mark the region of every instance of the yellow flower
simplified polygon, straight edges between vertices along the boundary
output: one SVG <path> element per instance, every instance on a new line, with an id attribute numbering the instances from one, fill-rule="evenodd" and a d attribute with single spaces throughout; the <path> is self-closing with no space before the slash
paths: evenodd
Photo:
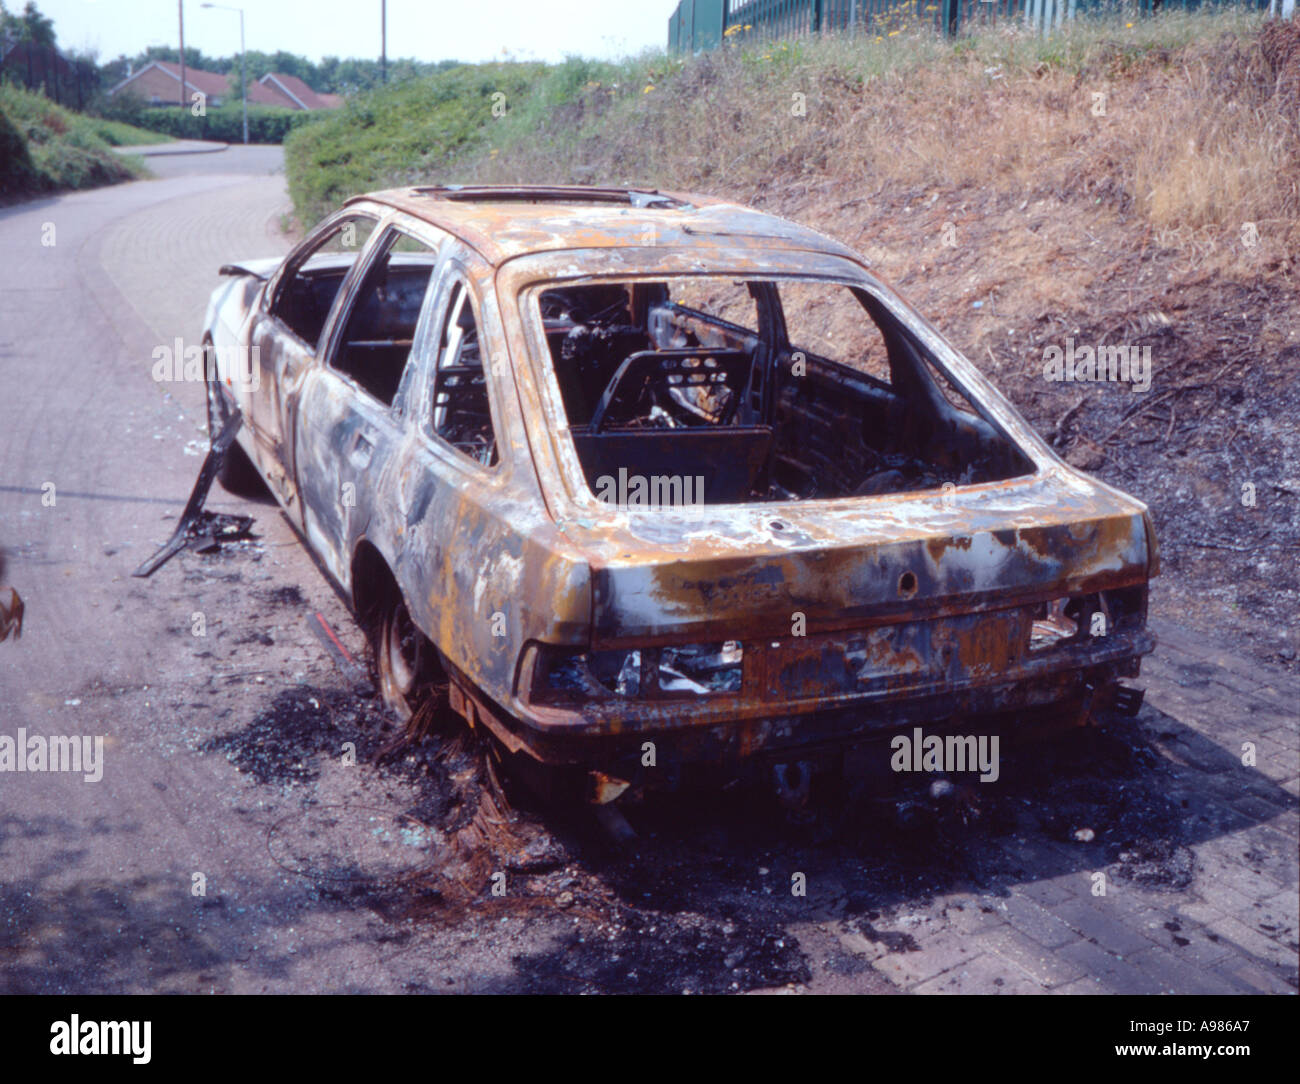
<path id="1" fill-rule="evenodd" d="M 1134 24 L 1130 22 L 1131 23 L 1126 23 L 1126 28 L 1132 28 Z"/>
<path id="2" fill-rule="evenodd" d="M 647 84 L 644 88 L 643 93 L 647 94 L 654 90 L 655 88 L 653 84 Z"/>

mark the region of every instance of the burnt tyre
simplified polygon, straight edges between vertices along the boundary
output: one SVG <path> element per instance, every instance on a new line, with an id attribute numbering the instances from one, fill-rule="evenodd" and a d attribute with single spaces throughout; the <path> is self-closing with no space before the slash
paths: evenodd
<path id="1" fill-rule="evenodd" d="M 438 668 L 432 645 L 413 621 L 399 592 L 394 590 L 387 593 L 377 609 L 371 622 L 371 636 L 374 653 L 377 688 L 385 704 L 403 724 L 409 724 L 416 715 L 431 699 Z"/>
<path id="2" fill-rule="evenodd" d="M 269 491 L 253 463 L 238 443 L 233 443 L 227 452 L 217 476 L 221 486 L 233 495 L 249 497 L 269 496 Z"/>
<path id="3" fill-rule="evenodd" d="M 239 443 L 235 441 L 227 450 L 216 478 L 225 490 L 234 495 L 248 497 L 268 497 L 270 493 L 257 469 Z M 216 376 L 216 360 L 211 341 L 204 343 L 208 429 L 210 440 L 215 439 L 232 414 L 231 406 Z"/>

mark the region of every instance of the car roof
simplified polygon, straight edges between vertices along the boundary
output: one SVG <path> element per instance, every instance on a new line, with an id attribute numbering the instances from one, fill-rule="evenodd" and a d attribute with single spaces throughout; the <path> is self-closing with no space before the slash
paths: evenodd
<path id="1" fill-rule="evenodd" d="M 390 206 L 458 237 L 494 266 L 521 255 L 562 250 L 652 246 L 691 247 L 725 241 L 731 246 L 828 252 L 860 259 L 846 247 L 823 234 L 772 215 L 707 197 L 646 189 L 563 186 L 448 186 L 395 188 L 352 198 L 347 204 L 370 201 Z"/>

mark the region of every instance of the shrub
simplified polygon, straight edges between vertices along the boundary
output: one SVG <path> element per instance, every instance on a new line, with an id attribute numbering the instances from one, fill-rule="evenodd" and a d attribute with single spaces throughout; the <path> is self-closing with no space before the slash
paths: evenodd
<path id="1" fill-rule="evenodd" d="M 496 63 L 480 65 L 460 65 L 424 78 L 382 88 L 349 100 L 343 108 L 327 114 L 314 114 L 309 122 L 295 129 L 286 143 L 286 169 L 297 216 L 305 224 L 311 224 L 349 195 L 374 188 L 410 183 L 417 177 L 438 176 L 458 154 L 480 143 L 515 110 L 524 107 L 547 69 L 542 64 Z"/>
<path id="2" fill-rule="evenodd" d="M 12 85 L 0 85 L 0 198 L 12 199 L 26 194 L 68 188 L 84 188 L 128 180 L 142 173 L 140 162 L 116 154 L 96 130 L 97 120 L 60 107 L 42 96 Z"/>
<path id="3" fill-rule="evenodd" d="M 194 116 L 190 111 L 174 107 L 154 107 L 131 115 L 130 123 L 145 129 L 165 134 L 173 138 L 239 143 L 243 140 L 241 103 L 227 101 L 217 108 L 209 108 L 204 116 Z M 247 111 L 250 143 L 280 144 L 294 127 L 307 121 L 312 115 L 299 111 L 252 104 Z"/>
<path id="4" fill-rule="evenodd" d="M 41 188 L 41 181 L 31 161 L 26 139 L 0 108 L 0 201 Z"/>

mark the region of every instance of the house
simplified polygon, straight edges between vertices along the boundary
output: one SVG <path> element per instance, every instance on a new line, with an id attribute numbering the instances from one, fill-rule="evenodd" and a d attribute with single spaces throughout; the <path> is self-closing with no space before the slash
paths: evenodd
<path id="1" fill-rule="evenodd" d="M 278 96 L 278 103 L 292 109 L 303 110 L 331 109 L 340 107 L 343 103 L 343 99 L 340 95 L 316 92 L 299 78 L 281 73 L 268 73 L 259 80 L 260 85 Z"/>
<path id="2" fill-rule="evenodd" d="M 181 104 L 182 97 L 188 105 L 196 93 L 204 95 L 208 106 L 217 107 L 227 100 L 240 101 L 238 77 L 202 70 L 187 66 L 185 70 L 186 93 L 182 95 L 180 65 L 173 62 L 157 60 L 150 62 L 108 90 L 109 95 L 130 94 L 140 98 L 150 105 L 166 105 Z M 282 97 L 255 81 L 249 80 L 247 95 L 249 103 L 277 106 L 285 105 Z"/>

